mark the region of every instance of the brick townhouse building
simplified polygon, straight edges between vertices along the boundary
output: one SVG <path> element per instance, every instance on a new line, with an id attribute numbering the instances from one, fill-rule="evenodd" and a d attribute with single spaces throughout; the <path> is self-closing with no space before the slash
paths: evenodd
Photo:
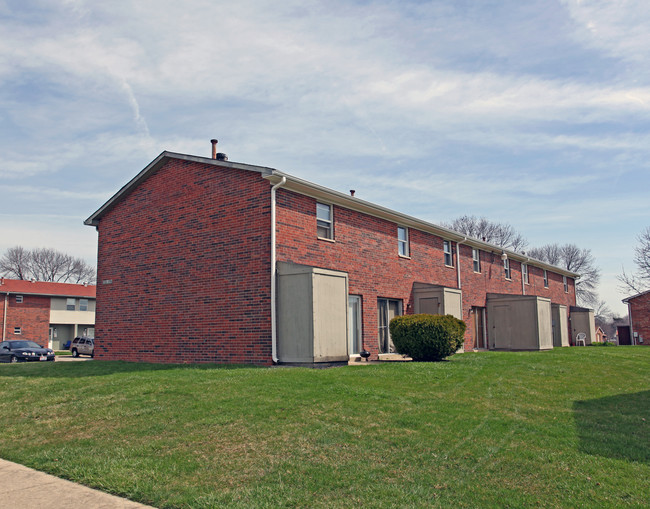
<path id="1" fill-rule="evenodd" d="M 62 349 L 66 342 L 79 335 L 94 336 L 96 285 L 15 280 L 0 278 L 0 293 L 3 309 L 1 318 L 2 330 L 2 340 L 19 339 L 29 340 L 56 350 Z"/>
<path id="2" fill-rule="evenodd" d="M 649 290 L 622 300 L 628 306 L 629 328 L 629 336 L 627 344 L 638 345 L 646 345 L 650 344 L 650 290 Z"/>
<path id="3" fill-rule="evenodd" d="M 84 222 L 98 230 L 98 275 L 96 329 L 96 357 L 134 361 L 246 363 L 256 364 L 348 361 L 366 349 L 374 360 L 393 354 L 388 325 L 393 316 L 405 313 L 451 313 L 468 323 L 464 349 L 543 349 L 569 345 L 573 333 L 569 319 L 586 310 L 575 307 L 575 274 L 502 248 L 270 168 L 232 162 L 214 150 L 212 159 L 164 151 Z"/>

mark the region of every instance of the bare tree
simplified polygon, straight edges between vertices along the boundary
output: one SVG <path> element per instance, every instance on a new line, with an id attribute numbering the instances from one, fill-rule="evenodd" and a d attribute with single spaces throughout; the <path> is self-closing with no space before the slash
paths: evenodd
<path id="1" fill-rule="evenodd" d="M 595 259 L 590 250 L 585 248 L 580 248 L 574 244 L 567 244 L 563 245 L 553 244 L 549 244 L 538 248 L 533 248 L 529 250 L 528 254 L 532 257 L 556 266 L 564 268 L 569 271 L 580 274 L 580 278 L 576 280 L 576 296 L 578 303 L 586 306 L 590 306 L 594 307 L 598 305 L 598 296 L 596 291 L 600 278 L 600 270 L 596 265 Z"/>
<path id="2" fill-rule="evenodd" d="M 595 304 L 594 309 L 594 316 L 597 322 L 607 323 L 612 319 L 613 313 L 605 301 L 601 300 Z"/>
<path id="3" fill-rule="evenodd" d="M 633 293 L 642 293 L 650 288 L 650 227 L 647 227 L 637 238 L 639 244 L 635 249 L 634 261 L 637 268 L 637 272 L 633 274 L 627 274 L 623 267 L 622 274 L 617 277 L 620 283 L 621 290 Z"/>
<path id="4" fill-rule="evenodd" d="M 443 223 L 443 226 L 458 232 L 490 243 L 506 249 L 511 249 L 515 251 L 520 251 L 528 245 L 526 239 L 514 229 L 511 225 L 493 222 L 484 217 L 478 218 L 474 216 L 465 215 L 455 219 L 449 223 Z"/>
<path id="5" fill-rule="evenodd" d="M 95 269 L 83 260 L 48 248 L 34 249 L 29 251 L 19 246 L 7 250 L 0 260 L 0 273 L 6 276 L 24 280 L 33 278 L 39 281 L 80 283 L 85 282 L 94 282 L 96 278 Z"/>
<path id="6" fill-rule="evenodd" d="M 15 247 L 9 248 L 0 259 L 0 272 L 2 275 L 22 280 L 27 279 L 30 273 L 30 269 L 29 265 L 31 257 L 30 252 L 19 246 Z"/>

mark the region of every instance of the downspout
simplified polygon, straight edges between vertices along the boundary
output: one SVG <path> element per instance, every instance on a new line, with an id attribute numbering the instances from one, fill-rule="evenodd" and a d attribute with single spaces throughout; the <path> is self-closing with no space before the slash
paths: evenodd
<path id="1" fill-rule="evenodd" d="M 283 176 L 280 182 L 272 186 L 271 191 L 271 312 L 272 346 L 272 362 L 276 364 L 279 362 L 277 355 L 277 348 L 276 299 L 276 190 L 286 183 L 286 177 Z"/>
<path id="2" fill-rule="evenodd" d="M 633 322 L 632 319 L 631 306 L 629 301 L 627 302 L 628 310 L 629 323 L 630 331 L 630 337 L 631 343 L 632 345 L 636 345 L 634 334 Z"/>
<path id="3" fill-rule="evenodd" d="M 9 293 L 6 293 L 5 296 L 4 305 L 3 320 L 2 341 L 5 341 L 6 337 L 6 322 L 7 318 L 8 298 Z"/>
<path id="4" fill-rule="evenodd" d="M 524 278 L 523 269 L 523 267 L 521 271 L 522 285 L 522 295 L 526 295 L 526 292 Z M 526 271 L 527 269 L 529 275 L 528 276 L 530 279 L 530 274 L 529 272 L 530 268 L 528 264 L 530 260 L 530 258 L 527 258 L 527 260 L 525 263 L 526 265 Z M 523 266 L 523 264 L 524 262 L 521 262 Z"/>
<path id="5" fill-rule="evenodd" d="M 467 238 L 466 236 L 462 241 L 458 241 L 456 242 L 457 250 L 457 285 L 458 289 L 461 289 L 461 283 L 460 262 L 460 245 L 466 242 Z"/>

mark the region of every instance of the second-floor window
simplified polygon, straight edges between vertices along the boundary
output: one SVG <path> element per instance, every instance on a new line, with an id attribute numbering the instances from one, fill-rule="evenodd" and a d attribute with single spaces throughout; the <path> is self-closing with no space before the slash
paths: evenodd
<path id="1" fill-rule="evenodd" d="M 400 256 L 409 257 L 408 233 L 408 229 L 405 227 L 398 226 L 397 230 L 398 238 L 398 253 Z"/>
<path id="2" fill-rule="evenodd" d="M 507 258 L 503 261 L 504 265 L 505 278 L 509 280 L 511 279 L 511 273 L 510 264 L 510 260 Z"/>
<path id="3" fill-rule="evenodd" d="M 76 309 L 76 302 L 74 298 L 67 298 L 66 305 L 66 310 L 71 311 L 75 311 Z"/>
<path id="4" fill-rule="evenodd" d="M 316 203 L 317 215 L 317 237 L 327 239 L 333 240 L 332 206 L 331 205 L 320 203 Z"/>
<path id="5" fill-rule="evenodd" d="M 569 290 L 568 285 L 568 281 L 566 276 L 563 276 L 563 280 L 564 290 L 567 294 Z"/>
<path id="6" fill-rule="evenodd" d="M 523 264 L 522 262 L 522 277 L 525 284 L 529 284 L 529 275 L 528 268 L 527 264 Z"/>
<path id="7" fill-rule="evenodd" d="M 480 252 L 478 249 L 474 248 L 472 249 L 473 267 L 474 272 L 480 273 L 481 271 L 480 256 Z"/>
<path id="8" fill-rule="evenodd" d="M 80 299 L 79 304 L 79 310 L 82 311 L 88 311 L 88 299 Z"/>
<path id="9" fill-rule="evenodd" d="M 548 278 L 548 274 L 546 269 L 544 269 L 543 273 L 544 287 L 547 288 L 549 287 Z"/>
<path id="10" fill-rule="evenodd" d="M 451 245 L 451 241 L 445 240 L 443 241 L 444 263 L 444 264 L 448 266 L 453 266 L 453 258 Z"/>
<path id="11" fill-rule="evenodd" d="M 23 303 L 23 295 L 16 295 L 15 300 L 16 298 L 16 303 Z"/>

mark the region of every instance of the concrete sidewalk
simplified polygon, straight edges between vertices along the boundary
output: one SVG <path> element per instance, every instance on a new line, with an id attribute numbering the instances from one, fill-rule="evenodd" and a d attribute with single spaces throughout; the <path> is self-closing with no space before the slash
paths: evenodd
<path id="1" fill-rule="evenodd" d="M 0 459 L 0 507 L 16 509 L 121 509 L 151 508 L 147 506 L 105 493 L 49 475 L 6 460 Z"/>

